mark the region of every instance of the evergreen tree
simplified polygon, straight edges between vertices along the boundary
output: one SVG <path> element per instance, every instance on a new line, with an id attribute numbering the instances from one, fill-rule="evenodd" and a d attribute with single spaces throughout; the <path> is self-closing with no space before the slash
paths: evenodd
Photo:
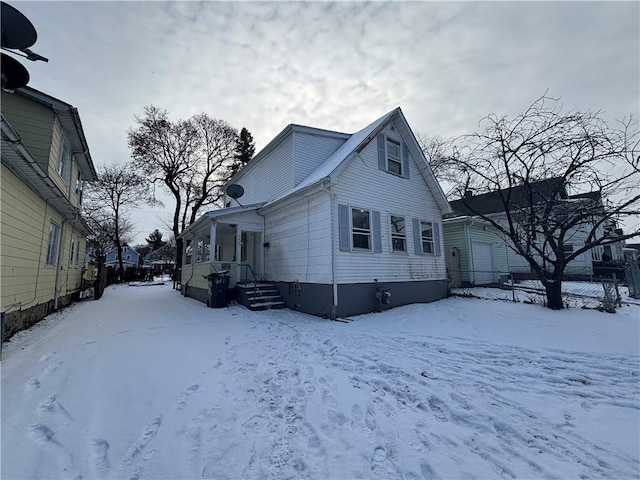
<path id="1" fill-rule="evenodd" d="M 229 179 L 234 175 L 252 159 L 255 152 L 255 143 L 251 134 L 244 126 L 241 130 L 238 140 L 234 155 L 234 161 L 229 170 Z"/>
<path id="2" fill-rule="evenodd" d="M 166 242 L 162 240 L 162 233 L 156 228 L 153 232 L 151 232 L 148 238 L 145 238 L 145 240 L 150 247 L 154 251 L 160 248 L 166 244 Z"/>

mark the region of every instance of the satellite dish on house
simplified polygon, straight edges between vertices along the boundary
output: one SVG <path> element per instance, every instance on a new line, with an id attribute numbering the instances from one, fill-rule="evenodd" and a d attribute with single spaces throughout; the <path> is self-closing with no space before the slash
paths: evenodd
<path id="1" fill-rule="evenodd" d="M 242 186 L 237 184 L 233 184 L 228 187 L 227 186 L 226 192 L 228 196 L 236 200 L 242 197 L 244 193 L 244 190 Z"/>
<path id="2" fill-rule="evenodd" d="M 238 201 L 238 198 L 242 197 L 244 193 L 244 190 L 242 186 L 237 184 L 231 184 L 233 185 L 228 186 L 226 190 L 227 195 L 232 198 L 242 207 L 244 206 Z"/>
<path id="3" fill-rule="evenodd" d="M 30 78 L 28 71 L 22 64 L 13 58 L 3 53 L 1 55 L 2 68 L 1 75 L 2 89 L 4 90 L 11 91 L 26 86 Z"/>
<path id="4" fill-rule="evenodd" d="M 37 39 L 37 33 L 35 28 L 31 22 L 18 10 L 4 2 L 1 2 L 0 18 L 2 18 L 1 37 L 1 48 L 17 49 L 21 50 L 26 49 L 34 44 Z"/>
<path id="5" fill-rule="evenodd" d="M 226 192 L 228 196 L 236 200 L 244 195 L 244 190 L 242 186 L 238 184 L 233 184 L 228 187 L 227 186 Z"/>

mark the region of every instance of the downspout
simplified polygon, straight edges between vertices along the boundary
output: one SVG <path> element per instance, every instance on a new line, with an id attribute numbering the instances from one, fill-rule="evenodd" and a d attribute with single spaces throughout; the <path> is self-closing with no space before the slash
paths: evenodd
<path id="1" fill-rule="evenodd" d="M 336 320 L 336 312 L 338 304 L 338 293 L 337 274 L 336 276 L 337 268 L 336 249 L 335 242 L 336 244 L 335 229 L 335 218 L 337 207 L 337 198 L 336 194 L 330 191 L 331 187 L 327 187 L 325 182 L 322 185 L 323 190 L 328 193 L 330 197 L 331 209 L 331 258 L 332 280 L 333 306 L 332 304 L 331 319 Z"/>

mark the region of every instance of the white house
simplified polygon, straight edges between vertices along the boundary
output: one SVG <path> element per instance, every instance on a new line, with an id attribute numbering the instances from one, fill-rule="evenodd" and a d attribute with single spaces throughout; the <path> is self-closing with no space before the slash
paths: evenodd
<path id="1" fill-rule="evenodd" d="M 181 280 L 183 294 L 207 301 L 207 274 L 217 271 L 229 271 L 231 289 L 255 280 L 268 281 L 274 285 L 288 307 L 316 315 L 333 318 L 373 311 L 381 307 L 378 291 L 387 290 L 389 306 L 438 300 L 446 295 L 447 281 L 441 230 L 442 214 L 450 211 L 448 203 L 401 110 L 397 108 L 352 135 L 297 125 L 289 125 L 229 181 L 224 201 L 227 208 L 207 212 L 181 234 L 185 244 Z M 229 196 L 229 185 L 240 185 L 245 194 L 236 200 Z"/>

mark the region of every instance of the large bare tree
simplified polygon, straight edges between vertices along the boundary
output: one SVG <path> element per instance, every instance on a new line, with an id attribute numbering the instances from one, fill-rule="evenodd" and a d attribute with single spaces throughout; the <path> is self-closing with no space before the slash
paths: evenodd
<path id="1" fill-rule="evenodd" d="M 129 241 L 134 228 L 129 215 L 131 210 L 145 203 L 153 203 L 153 199 L 148 194 L 147 182 L 133 171 L 130 164 L 111 164 L 98 167 L 98 180 L 89 185 L 85 193 L 83 208 L 84 214 L 95 235 L 94 239 L 98 248 L 98 256 L 103 258 L 109 243 L 116 248 L 120 275 L 124 272 L 122 256 L 123 245 Z M 101 269 L 101 261 L 98 268 Z"/>
<path id="2" fill-rule="evenodd" d="M 456 162 L 455 155 L 451 152 L 455 151 L 455 138 L 437 136 L 429 137 L 420 133 L 416 133 L 416 139 L 424 155 L 436 177 L 441 184 L 444 182 L 448 188 L 454 188 L 458 180 L 458 173 L 456 170 Z"/>
<path id="3" fill-rule="evenodd" d="M 204 208 L 217 204 L 223 194 L 222 187 L 228 178 L 234 159 L 234 153 L 238 140 L 238 132 L 222 120 L 211 118 L 205 114 L 196 115 L 186 120 L 170 121 L 167 111 L 153 106 L 149 106 L 144 108 L 144 115 L 135 118 L 136 126 L 128 131 L 128 142 L 136 170 L 141 176 L 145 176 L 151 184 L 158 184 L 164 187 L 172 196 L 175 203 L 171 228 L 174 236 L 178 237 L 184 228 L 195 221 L 199 212 Z M 177 245 L 177 263 L 181 264 L 182 242 L 179 238 Z"/>
<path id="4" fill-rule="evenodd" d="M 483 131 L 464 137 L 455 157 L 459 180 L 457 195 L 467 211 L 484 218 L 507 237 L 511 248 L 525 259 L 545 288 L 548 308 L 563 309 L 561 293 L 563 276 L 569 262 L 597 247 L 608 245 L 637 236 L 640 232 L 637 226 L 622 234 L 612 234 L 610 227 L 624 218 L 640 214 L 640 173 L 637 168 L 638 156 L 638 126 L 631 117 L 612 128 L 597 111 L 563 111 L 557 100 L 544 95 L 535 101 L 525 112 L 510 118 L 491 114 L 482 121 Z M 501 215 L 486 211 L 486 200 L 500 203 Z M 576 238 L 582 239 L 581 245 L 574 245 Z"/>

